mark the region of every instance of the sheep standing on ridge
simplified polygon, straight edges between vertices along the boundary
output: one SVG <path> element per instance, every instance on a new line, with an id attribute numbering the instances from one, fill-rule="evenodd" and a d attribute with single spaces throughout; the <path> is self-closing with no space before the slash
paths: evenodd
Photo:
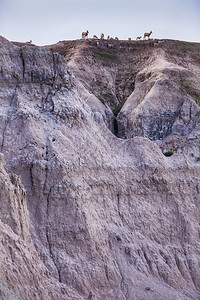
<path id="1" fill-rule="evenodd" d="M 86 32 L 82 32 L 82 39 L 86 39 L 84 38 L 88 37 L 88 35 L 89 31 L 87 30 Z"/>
<path id="2" fill-rule="evenodd" d="M 101 39 L 104 39 L 104 33 L 100 33 L 102 34 L 100 35 Z"/>
<path id="3" fill-rule="evenodd" d="M 143 37 L 141 36 L 140 36 L 135 39 L 138 40 L 139 40 Z"/>
<path id="4" fill-rule="evenodd" d="M 97 39 L 99 38 L 95 35 L 93 35 L 93 39 Z"/>
<path id="5" fill-rule="evenodd" d="M 145 39 L 147 36 L 149 40 L 149 38 L 152 33 L 152 31 L 148 32 L 150 33 L 144 33 L 144 35 L 143 39 Z"/>

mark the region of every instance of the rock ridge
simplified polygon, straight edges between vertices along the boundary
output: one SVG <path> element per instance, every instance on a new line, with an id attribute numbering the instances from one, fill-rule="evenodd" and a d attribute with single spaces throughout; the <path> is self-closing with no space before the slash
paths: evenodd
<path id="1" fill-rule="evenodd" d="M 0 291 L 2 299 L 90 299 L 103 300 L 175 299 L 196 300 L 200 298 L 199 253 L 199 214 L 200 210 L 199 161 L 199 107 L 198 103 L 199 83 L 199 65 L 196 45 L 175 41 L 115 41 L 111 43 L 103 40 L 98 46 L 97 41 L 62 41 L 55 45 L 41 47 L 12 43 L 0 37 L 0 99 L 1 103 L 0 116 L 0 142 L 2 155 L 0 159 L 0 216 L 1 246 Z M 172 152 L 172 156 L 165 156 L 166 152 Z M 186 53 L 183 60 L 179 54 Z M 118 106 L 119 111 L 113 111 Z"/>

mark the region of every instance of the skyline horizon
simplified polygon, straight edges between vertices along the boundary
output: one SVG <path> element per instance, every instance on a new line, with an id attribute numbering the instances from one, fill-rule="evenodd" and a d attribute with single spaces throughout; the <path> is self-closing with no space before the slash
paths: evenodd
<path id="1" fill-rule="evenodd" d="M 99 36 L 103 32 L 106 38 L 109 35 L 115 38 L 116 36 L 121 40 L 127 40 L 130 36 L 133 40 L 142 35 L 152 29 L 152 38 L 157 39 L 168 39 L 185 41 L 190 42 L 200 42 L 200 0 L 169 0 L 160 2 L 160 0 L 112 0 L 108 1 L 102 0 L 36 0 L 33 2 L 30 0 L 0 0 L 0 34 L 9 40 L 14 41 L 25 42 L 31 40 L 37 45 L 43 45 L 54 44 L 61 40 L 74 40 L 81 39 L 81 32 L 88 30 L 90 38 L 95 35 Z"/>
<path id="2" fill-rule="evenodd" d="M 80 37 L 79 38 L 69 39 L 65 38 L 67 39 L 58 40 L 54 42 L 39 44 L 35 43 L 33 40 L 23 40 L 9 39 L 8 37 L 1 35 L 2 37 L 6 39 L 10 42 L 24 43 L 28 43 L 31 41 L 31 44 L 38 46 L 46 46 L 56 44 L 63 41 L 73 41 L 84 40 L 88 40 L 86 39 L 92 40 L 94 39 L 93 36 L 87 36 L 89 37 L 84 39 Z M 187 40 L 181 39 L 177 39 L 168 37 L 166 38 L 156 37 L 156 38 L 152 36 L 148 39 L 148 38 L 143 39 L 143 35 L 142 34 L 141 39 L 137 40 L 137 36 L 135 39 L 130 37 L 129 37 L 126 39 L 120 39 L 120 38 L 108 35 L 114 40 L 117 38 L 118 38 L 119 41 L 128 41 L 129 38 L 131 38 L 131 41 L 135 41 L 160 40 L 168 40 L 184 42 L 189 43 L 200 43 L 200 41 Z M 105 35 L 104 40 L 108 40 L 107 35 L 106 37 Z M 97 36 L 100 41 L 100 33 L 99 36 Z M 153 31 L 152 34 L 153 36 Z M 81 37 L 81 34 L 80 35 Z"/>

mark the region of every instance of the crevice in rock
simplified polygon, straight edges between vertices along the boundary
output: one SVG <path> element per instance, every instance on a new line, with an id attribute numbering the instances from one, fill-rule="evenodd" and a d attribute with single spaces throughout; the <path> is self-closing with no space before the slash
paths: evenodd
<path id="1" fill-rule="evenodd" d="M 45 162 L 45 170 L 44 168 L 45 176 L 43 188 L 43 194 L 48 196 L 51 191 L 51 187 L 48 192 L 47 185 L 48 180 L 49 164 L 49 154 L 50 144 L 49 137 L 47 137 L 45 150 L 45 154 L 44 158 Z"/>
<path id="2" fill-rule="evenodd" d="M 46 97 L 44 99 L 43 97 L 42 104 L 42 111 L 45 112 L 54 112 L 54 103 L 52 99 L 53 93 L 53 88 L 51 87 L 48 92 Z"/>
<path id="3" fill-rule="evenodd" d="M 5 124 L 3 129 L 2 138 L 1 149 L 1 153 L 3 153 L 3 150 L 5 138 L 5 134 L 6 130 L 9 120 L 7 120 L 9 119 L 5 120 Z"/>
<path id="4" fill-rule="evenodd" d="M 53 252 L 51 243 L 50 239 L 50 235 L 48 225 L 47 223 L 46 230 L 46 238 L 48 246 L 50 256 L 57 271 L 58 275 L 59 282 L 61 282 L 61 276 L 60 271 L 57 265 L 55 257 Z M 47 220 L 49 220 L 50 204 L 50 197 L 52 189 L 52 187 L 50 187 L 49 193 L 48 193 L 46 201 L 47 201 L 46 204 L 46 216 Z"/>
<path id="5" fill-rule="evenodd" d="M 142 249 L 144 256 L 145 259 L 149 268 L 150 273 L 154 274 L 153 273 L 151 261 L 148 257 L 146 251 L 143 249 Z"/>
<path id="6" fill-rule="evenodd" d="M 9 110 L 7 115 L 7 119 L 5 121 L 3 130 L 2 135 L 1 151 L 2 153 L 3 151 L 5 140 L 5 134 L 6 130 L 11 118 L 11 110 Z M 17 97 L 17 91 L 18 85 L 16 85 L 14 92 L 11 98 L 10 104 L 10 108 L 11 108 L 13 103 Z"/>
<path id="7" fill-rule="evenodd" d="M 50 201 L 49 200 L 52 189 L 52 187 L 51 187 L 47 196 L 47 212 L 46 210 L 47 220 L 49 217 L 49 213 Z"/>
<path id="8" fill-rule="evenodd" d="M 112 132 L 116 137 L 125 139 L 126 138 L 125 136 L 121 136 L 120 133 L 119 127 L 118 116 L 123 106 L 126 101 L 126 99 L 124 100 L 112 109 L 112 111 L 114 115 L 112 126 Z"/>
<path id="9" fill-rule="evenodd" d="M 120 196 L 118 192 L 117 197 L 117 207 L 119 216 L 122 222 L 124 221 L 124 220 L 123 216 L 120 210 Z"/>
<path id="10" fill-rule="evenodd" d="M 53 262 L 58 274 L 58 279 L 61 284 L 62 280 L 61 282 L 61 276 L 60 271 L 55 260 L 54 253 L 53 253 L 51 244 L 49 234 L 49 230 L 50 229 L 46 228 L 46 238 L 48 245 L 50 256 Z"/>
<path id="11" fill-rule="evenodd" d="M 22 68 L 23 66 L 22 71 L 22 75 L 23 81 L 24 83 L 25 71 L 25 62 L 23 52 L 23 48 L 21 48 L 21 53 L 20 54 L 22 61 Z"/>
<path id="12" fill-rule="evenodd" d="M 43 189 L 43 193 L 45 196 L 46 192 L 46 187 L 48 175 L 48 167 L 47 163 L 49 162 L 46 162 L 45 167 L 45 177 Z"/>
<path id="13" fill-rule="evenodd" d="M 57 77 L 56 64 L 56 57 L 55 59 L 56 54 L 52 52 L 53 66 L 54 73 L 53 76 L 53 84 L 54 84 Z"/>
<path id="14" fill-rule="evenodd" d="M 121 279 L 121 284 L 120 282 L 121 288 L 121 289 L 123 292 L 126 300 L 130 300 L 128 289 L 128 284 L 126 282 L 125 278 L 118 262 L 116 262 L 116 264 L 118 267 L 119 272 Z"/>
<path id="15" fill-rule="evenodd" d="M 195 273 L 193 269 L 194 265 L 193 267 L 193 263 L 191 259 L 189 261 L 187 258 L 188 266 L 189 270 L 192 281 L 196 289 L 199 290 L 198 280 L 196 276 L 193 274 Z"/>
<path id="16" fill-rule="evenodd" d="M 117 138 L 118 136 L 118 123 L 116 117 L 113 119 L 113 133 Z"/>
<path id="17" fill-rule="evenodd" d="M 31 184 L 31 188 L 32 190 L 34 185 L 33 174 L 33 161 L 31 161 L 30 167 L 29 171 L 30 169 L 30 178 Z"/>
<path id="18" fill-rule="evenodd" d="M 50 196 L 52 191 L 52 187 L 51 186 L 48 192 L 47 189 L 48 175 L 49 169 L 48 165 L 49 157 L 49 146 L 50 148 L 48 137 L 47 139 L 45 153 L 45 158 L 44 158 L 46 162 L 45 167 L 45 177 L 43 189 L 43 193 L 44 197 L 46 194 L 46 215 L 47 221 L 49 220 L 50 206 Z M 49 250 L 50 256 L 56 269 L 58 274 L 58 279 L 60 283 L 61 281 L 61 277 L 60 270 L 57 264 L 52 247 L 50 237 L 49 229 L 47 223 L 46 228 L 46 238 Z"/>
<path id="19" fill-rule="evenodd" d="M 45 160 L 48 161 L 48 159 L 49 149 L 47 148 L 49 148 L 47 144 L 46 147 L 46 155 Z"/>
<path id="20" fill-rule="evenodd" d="M 109 279 L 108 266 L 106 265 L 104 265 L 105 272 L 107 280 L 109 281 Z"/>

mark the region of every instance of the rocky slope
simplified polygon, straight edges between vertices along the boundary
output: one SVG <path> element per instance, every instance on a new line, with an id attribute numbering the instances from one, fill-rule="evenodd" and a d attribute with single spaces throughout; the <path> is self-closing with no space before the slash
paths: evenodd
<path id="1" fill-rule="evenodd" d="M 199 45 L 174 41 L 83 41 L 64 41 L 57 44 L 40 48 L 35 46 L 10 42 L 0 37 L 0 97 L 1 101 L 0 116 L 0 144 L 4 159 L 4 170 L 2 159 L 0 169 L 1 232 L 0 279 L 1 299 L 94 299 L 99 300 L 186 299 L 200 299 L 199 242 L 200 187 L 199 183 L 200 165 L 199 129 L 200 61 Z"/>

